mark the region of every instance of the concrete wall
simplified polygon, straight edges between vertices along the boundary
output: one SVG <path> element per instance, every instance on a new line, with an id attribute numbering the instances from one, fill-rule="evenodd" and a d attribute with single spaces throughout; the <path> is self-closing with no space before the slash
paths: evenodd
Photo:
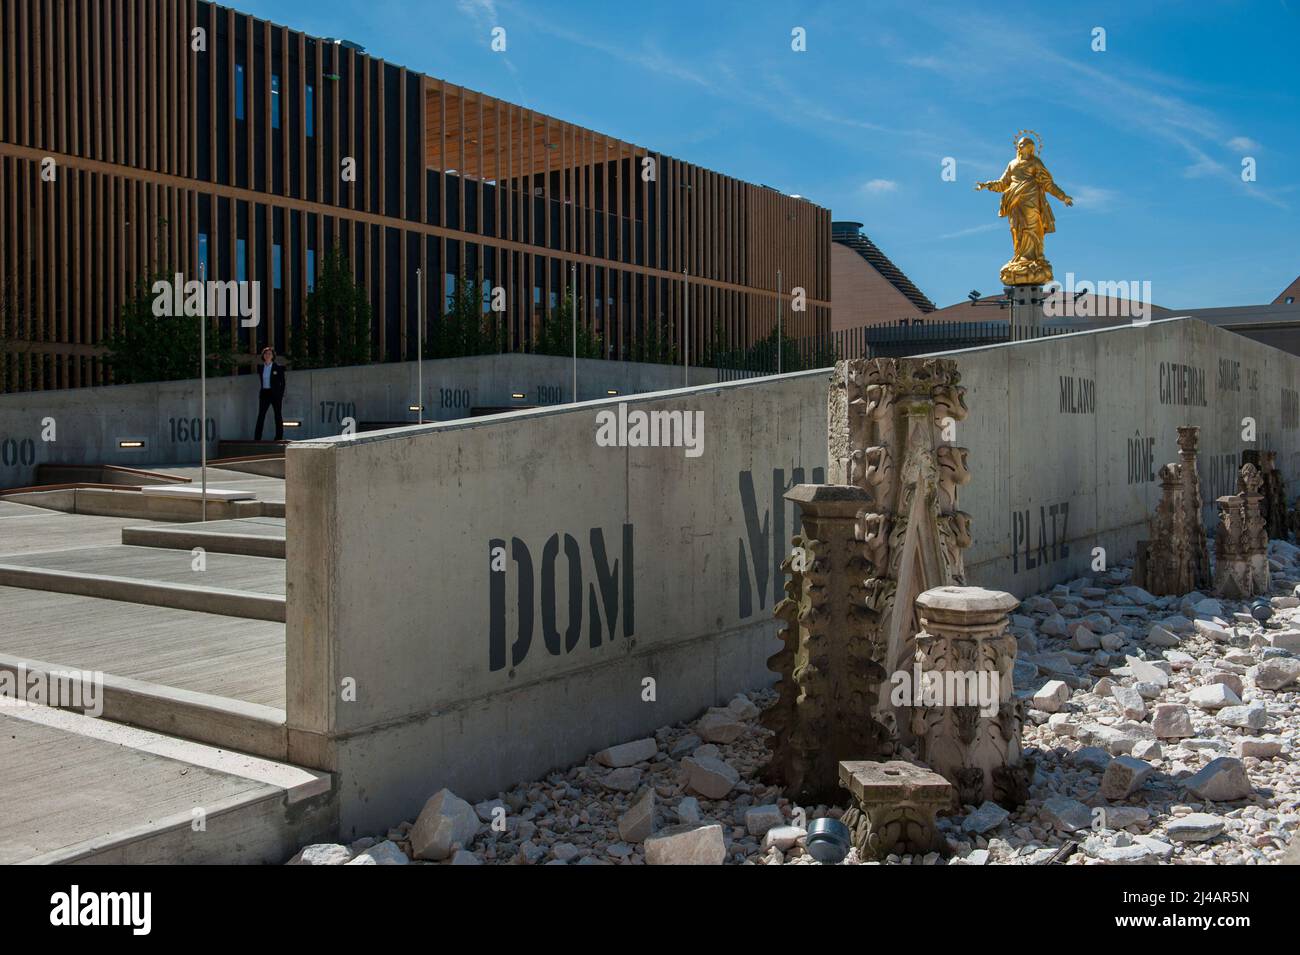
<path id="1" fill-rule="evenodd" d="M 596 412 L 618 410 L 619 400 L 293 445 L 288 452 L 288 705 L 291 760 L 339 771 L 343 832 L 371 830 L 411 815 L 442 784 L 472 799 L 578 759 L 610 742 L 647 733 L 771 678 L 764 661 L 773 651 L 772 609 L 783 584 L 779 570 L 794 512 L 780 497 L 795 482 L 824 479 L 826 370 L 641 397 L 626 402 L 626 409 L 696 411 L 703 416 L 703 453 L 691 458 L 679 447 L 598 447 Z M 354 680 L 355 703 L 335 691 Z"/>
<path id="2" fill-rule="evenodd" d="M 198 380 L 0 395 L 0 489 L 33 484 L 36 466 L 43 463 L 110 464 L 133 467 L 198 462 L 201 438 L 199 384 Z M 423 372 L 425 419 L 446 420 L 467 417 L 471 408 L 560 404 L 572 400 L 572 361 L 563 357 L 511 354 L 425 361 Z M 413 421 L 416 415 L 406 409 L 416 401 L 416 362 L 288 372 L 284 419 L 301 421 L 301 427 L 286 429 L 286 437 L 297 440 L 339 433 L 347 416 L 363 421 Z M 605 397 L 609 388 L 626 395 L 678 386 L 684 381 L 681 366 L 579 359 L 579 395 L 582 400 Z M 252 375 L 208 381 L 209 456 L 215 456 L 219 439 L 251 439 L 256 421 L 258 383 Z M 692 383 L 717 381 L 716 370 L 691 369 Z M 118 448 L 120 439 L 144 440 L 145 447 L 134 451 Z M 55 441 L 41 439 L 50 432 L 45 419 L 53 419 Z M 275 436 L 269 415 L 264 437 Z"/>
<path id="3" fill-rule="evenodd" d="M 828 371 L 637 397 L 627 409 L 702 411 L 705 452 L 691 459 L 678 448 L 603 448 L 595 442 L 597 411 L 618 408 L 618 400 L 298 444 L 288 451 L 288 712 L 292 759 L 338 772 L 344 834 L 380 828 L 417 812 L 423 800 L 443 784 L 476 799 L 677 719 L 772 678 L 763 661 L 777 649 L 772 612 L 783 582 L 778 567 L 795 523 L 780 494 L 800 480 L 819 481 L 826 463 L 825 400 Z M 967 552 L 970 581 L 1026 594 L 1087 572 L 1096 546 L 1113 562 L 1129 557 L 1158 498 L 1157 470 L 1176 455 L 1176 426 L 1199 424 L 1205 500 L 1233 491 L 1243 415 L 1255 416 L 1261 448 L 1276 448 L 1288 480 L 1297 478 L 1300 360 L 1203 323 L 1181 320 L 956 352 L 972 413 L 958 428 L 957 443 L 971 449 L 972 483 L 962 490 L 962 507 L 973 515 L 974 546 Z M 647 677 L 654 680 L 654 700 L 645 699 Z"/>
<path id="4" fill-rule="evenodd" d="M 962 509 L 973 515 L 973 545 L 966 554 L 971 581 L 1024 595 L 1090 572 L 1094 548 L 1102 547 L 1109 563 L 1132 556 L 1135 541 L 1143 537 L 1159 497 L 1158 470 L 1177 458 L 1176 427 L 1189 424 L 1201 428 L 1198 464 L 1207 529 L 1214 528 L 1216 496 L 1232 493 L 1243 449 L 1274 449 L 1288 483 L 1300 476 L 1299 358 L 1195 320 L 1171 320 L 945 354 L 958 361 L 971 413 L 957 431 L 957 444 L 969 448 L 972 481 L 960 494 Z M 1242 442 L 1243 417 L 1255 418 L 1257 441 Z M 1293 412 L 1284 418 L 1284 393 Z"/>

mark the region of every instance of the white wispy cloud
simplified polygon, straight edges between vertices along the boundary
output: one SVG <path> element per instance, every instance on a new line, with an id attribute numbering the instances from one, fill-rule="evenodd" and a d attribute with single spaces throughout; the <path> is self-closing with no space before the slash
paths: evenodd
<path id="1" fill-rule="evenodd" d="M 1003 221 L 999 221 L 972 227 L 941 235 L 937 238 L 941 240 L 948 240 L 961 238 L 977 234 L 985 233 L 996 230 L 1002 230 L 1008 227 Z"/>
<path id="2" fill-rule="evenodd" d="M 1283 208 L 1289 208 L 1280 196 L 1288 190 L 1275 186 L 1270 188 L 1240 182 L 1239 159 L 1243 149 L 1259 149 L 1257 141 L 1228 132 L 1229 122 L 1187 97 L 1195 93 L 1185 81 L 1140 67 L 1126 67 L 1104 53 L 1083 57 L 1064 53 L 1031 24 L 1019 28 L 1001 20 L 995 25 L 975 15 L 956 17 L 949 11 L 924 11 L 918 8 L 918 15 L 934 20 L 939 36 L 954 38 L 931 54 L 899 58 L 907 66 L 930 70 L 965 88 L 983 87 L 987 96 L 1015 96 L 1026 83 L 1032 84 L 1043 105 L 1089 113 L 1103 124 L 1124 129 L 1139 138 L 1162 140 L 1186 152 L 1189 163 L 1182 171 L 1187 178 L 1209 178 L 1244 195 Z M 990 71 L 987 50 L 1010 47 L 1017 51 L 1017 69 L 1012 73 Z"/>
<path id="3" fill-rule="evenodd" d="M 881 178 L 875 178 L 863 184 L 860 191 L 868 195 L 879 195 L 896 192 L 899 184 L 895 181 Z"/>
<path id="4" fill-rule="evenodd" d="M 457 7 L 462 13 L 473 17 L 481 22 L 490 21 L 492 25 L 496 25 L 499 21 L 496 3 L 492 0 L 457 0 Z"/>
<path id="5" fill-rule="evenodd" d="M 1077 207 L 1096 211 L 1103 211 L 1110 208 L 1119 197 L 1117 192 L 1110 189 L 1082 184 L 1076 184 L 1071 191 L 1073 198 Z"/>

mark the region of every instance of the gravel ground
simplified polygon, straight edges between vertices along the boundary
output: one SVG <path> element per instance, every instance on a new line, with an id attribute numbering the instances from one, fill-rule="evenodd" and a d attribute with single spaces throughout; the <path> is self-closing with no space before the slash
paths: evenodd
<path id="1" fill-rule="evenodd" d="M 1272 616 L 1264 626 L 1249 615 L 1249 605 L 1200 594 L 1157 598 L 1129 584 L 1126 566 L 1023 600 L 1010 625 L 1020 644 L 1014 688 L 1029 701 L 1022 746 L 1036 767 L 1029 801 L 1012 814 L 988 804 L 939 817 L 948 853 L 887 858 L 883 864 L 1266 864 L 1279 861 L 1300 824 L 1300 784 L 1295 756 L 1300 720 L 1300 600 L 1296 596 L 1300 548 L 1276 540 L 1269 545 L 1273 575 Z M 445 790 L 432 799 L 419 818 L 346 846 L 310 846 L 294 858 L 299 864 L 653 864 L 692 861 L 738 864 L 818 864 L 802 851 L 803 828 L 811 818 L 841 815 L 840 807 L 796 807 L 756 778 L 768 755 L 758 714 L 776 695 L 759 688 L 689 723 L 659 729 L 653 737 L 612 747 L 574 767 L 516 787 L 472 808 Z M 842 864 L 860 863 L 854 850 Z"/>

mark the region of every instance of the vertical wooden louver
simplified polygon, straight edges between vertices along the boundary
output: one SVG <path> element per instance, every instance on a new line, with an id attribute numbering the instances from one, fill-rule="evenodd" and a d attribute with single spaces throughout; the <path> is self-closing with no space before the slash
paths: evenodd
<path id="1" fill-rule="evenodd" d="M 251 356 L 269 339 L 281 348 L 302 331 L 309 249 L 319 271 L 328 250 L 340 244 L 372 301 L 374 356 L 382 361 L 414 357 L 414 269 L 424 268 L 426 329 L 443 311 L 449 276 L 470 262 L 505 290 L 504 347 L 531 351 L 539 331 L 534 287 L 543 312 L 576 282 L 580 321 L 604 336 L 608 354 L 627 357 L 657 323 L 679 349 L 686 337 L 684 268 L 689 271 L 690 350 L 694 364 L 712 347 L 743 348 L 769 335 L 776 320 L 777 270 L 781 271 L 786 335 L 830 341 L 830 211 L 437 79 L 413 74 L 366 54 L 201 0 L 3 0 L 0 15 L 0 301 L 12 310 L 0 332 L 23 342 L 0 353 L 8 388 L 53 389 L 110 383 L 102 345 L 140 281 L 162 267 L 197 279 L 199 233 L 207 232 L 209 279 L 236 279 L 238 243 L 243 241 L 248 279 L 261 281 L 263 324 L 252 330 L 229 329 L 232 343 Z M 797 285 L 806 289 L 807 312 L 792 314 L 788 295 Z M 280 129 L 272 131 L 272 77 L 279 83 Z M 274 247 L 280 246 L 282 290 L 272 288 Z M 342 182 L 342 163 L 355 160 L 356 180 Z M 206 50 L 193 51 L 194 30 L 202 30 Z M 41 174 L 46 160 L 54 163 L 53 182 Z M 390 292 L 389 270 L 403 273 Z"/>

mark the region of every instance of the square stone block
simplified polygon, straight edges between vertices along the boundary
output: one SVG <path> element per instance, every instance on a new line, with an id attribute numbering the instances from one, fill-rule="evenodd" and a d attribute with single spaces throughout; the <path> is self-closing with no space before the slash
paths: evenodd
<path id="1" fill-rule="evenodd" d="M 856 846 L 862 858 L 882 858 L 890 854 L 927 853 L 941 847 L 941 841 L 935 825 L 935 812 L 953 806 L 955 790 L 950 782 L 932 770 L 899 760 L 885 762 L 841 761 L 839 765 L 840 783 L 852 795 L 852 805 L 843 818 L 851 833 Z"/>

